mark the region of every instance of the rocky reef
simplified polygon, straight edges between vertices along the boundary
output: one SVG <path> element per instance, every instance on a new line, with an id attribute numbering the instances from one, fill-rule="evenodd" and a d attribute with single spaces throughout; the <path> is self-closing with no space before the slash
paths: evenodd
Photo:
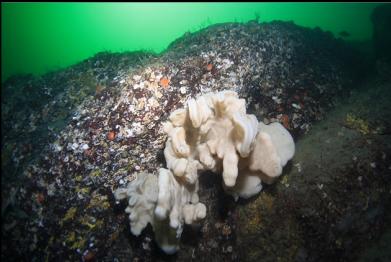
<path id="1" fill-rule="evenodd" d="M 367 69 L 359 54 L 328 32 L 300 27 L 292 23 L 275 21 L 270 23 L 228 23 L 214 25 L 194 33 L 188 33 L 171 44 L 166 51 L 159 55 L 142 52 L 113 54 L 101 53 L 74 66 L 39 77 L 16 76 L 3 82 L 2 89 L 2 258 L 6 261 L 78 260 L 89 261 L 163 261 L 168 260 L 187 261 L 191 258 L 198 261 L 306 261 L 353 260 L 365 255 L 364 248 L 380 239 L 387 230 L 386 220 L 390 218 L 390 128 L 390 83 L 377 83 L 379 88 L 358 89 Z M 163 151 L 167 137 L 162 126 L 172 112 L 184 106 L 188 100 L 201 94 L 226 90 L 236 91 L 246 102 L 247 112 L 266 124 L 279 121 L 293 136 L 296 143 L 296 155 L 276 183 L 266 187 L 259 195 L 237 202 L 223 190 L 221 177 L 211 172 L 200 174 L 198 198 L 206 207 L 209 216 L 197 225 L 183 228 L 181 250 L 174 256 L 164 255 L 154 243 L 154 234 L 150 225 L 137 237 L 131 235 L 125 207 L 115 201 L 113 191 L 136 179 L 135 173 L 154 173 L 166 165 Z M 355 97 L 350 103 L 348 97 Z"/>

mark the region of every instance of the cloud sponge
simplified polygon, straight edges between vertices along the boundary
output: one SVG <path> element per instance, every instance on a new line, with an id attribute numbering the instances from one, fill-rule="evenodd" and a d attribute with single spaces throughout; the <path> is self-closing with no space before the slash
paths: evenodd
<path id="1" fill-rule="evenodd" d="M 272 123 L 268 125 L 258 121 L 255 115 L 246 114 L 245 99 L 240 99 L 237 93 L 232 91 L 224 91 L 216 93 L 210 93 L 188 100 L 186 108 L 178 109 L 171 113 L 163 129 L 167 136 L 164 153 L 168 169 L 160 168 L 157 175 L 144 173 L 139 174 L 137 180 L 132 182 L 125 188 L 117 189 L 114 194 L 117 200 L 128 198 L 128 206 L 125 211 L 129 214 L 131 232 L 135 235 L 139 235 L 149 222 L 154 228 L 156 241 L 163 251 L 169 254 L 175 253 L 179 248 L 179 241 L 184 224 L 193 224 L 206 217 L 206 206 L 199 202 L 198 191 L 199 184 L 198 175 L 199 171 L 209 170 L 222 174 L 224 190 L 237 200 L 239 197 L 248 198 L 260 192 L 262 188 L 262 182 L 271 183 L 282 173 L 282 169 L 293 156 L 295 151 L 295 147 L 293 139 L 289 132 L 279 123 Z"/>

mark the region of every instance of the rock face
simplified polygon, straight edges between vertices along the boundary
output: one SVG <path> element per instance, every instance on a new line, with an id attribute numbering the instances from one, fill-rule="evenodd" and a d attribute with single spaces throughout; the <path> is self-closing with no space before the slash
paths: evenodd
<path id="1" fill-rule="evenodd" d="M 172 43 L 162 55 L 140 53 L 116 54 L 100 54 L 68 69 L 52 73 L 37 79 L 29 77 L 11 79 L 2 85 L 2 170 L 5 175 L 2 181 L 2 214 L 3 218 L 2 243 L 2 259 L 9 260 L 53 260 L 59 257 L 70 260 L 103 260 L 143 258 L 147 261 L 166 259 L 152 242 L 153 234 L 150 228 L 137 237 L 130 237 L 127 216 L 113 198 L 113 190 L 135 179 L 134 172 L 152 173 L 164 166 L 163 150 L 166 139 L 162 124 L 172 112 L 198 94 L 226 89 L 235 91 L 247 101 L 246 109 L 264 123 L 279 122 L 293 134 L 296 140 L 302 138 L 316 121 L 324 118 L 327 111 L 333 107 L 337 98 L 346 95 L 358 82 L 363 73 L 359 56 L 341 41 L 334 39 L 331 33 L 299 27 L 291 23 L 277 22 L 260 24 L 252 22 L 247 24 L 230 23 L 214 25 L 198 32 L 185 35 Z M 221 178 L 213 174 L 204 174 L 200 179 L 199 201 L 207 205 L 208 217 L 197 229 L 184 228 L 181 251 L 175 256 L 178 260 L 188 261 L 189 257 L 201 260 L 252 260 L 241 252 L 250 239 L 258 240 L 257 231 L 262 232 L 261 218 L 243 218 L 235 211 L 236 205 L 232 198 L 225 195 L 221 186 Z M 315 253 L 323 246 L 305 241 L 317 239 L 294 233 L 286 235 L 282 232 L 269 238 L 263 235 L 264 244 L 253 258 L 266 254 L 267 242 L 273 241 L 292 247 L 286 255 L 287 259 Z M 282 218 L 280 209 L 270 203 L 279 196 L 272 189 L 259 197 L 261 206 L 272 219 L 278 216 L 280 225 L 299 226 L 292 221 Z M 241 228 L 246 221 L 251 228 L 251 238 L 246 239 Z M 324 220 L 305 220 L 303 226 L 309 225 L 314 230 Z M 325 207 L 312 206 L 311 214 L 325 214 Z M 288 219 L 296 215 L 293 207 L 286 210 Z M 313 184 L 302 183 L 303 190 L 312 188 Z M 295 201 L 310 201 L 300 194 Z M 36 99 L 26 98 L 31 94 L 39 94 Z M 354 245 L 352 251 L 357 250 L 363 245 Z M 321 259 L 328 260 L 325 254 Z M 356 193 L 362 189 L 354 188 Z M 345 197 L 337 194 L 338 199 Z"/>

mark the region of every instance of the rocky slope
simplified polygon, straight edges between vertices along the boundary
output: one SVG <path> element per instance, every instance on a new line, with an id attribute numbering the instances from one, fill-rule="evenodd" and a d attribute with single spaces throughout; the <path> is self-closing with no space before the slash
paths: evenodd
<path id="1" fill-rule="evenodd" d="M 326 117 L 328 112 L 341 100 L 349 96 L 365 75 L 365 62 L 341 40 L 319 29 L 308 29 L 284 22 L 261 23 L 251 22 L 246 24 L 233 23 L 214 25 L 193 34 L 189 33 L 173 42 L 165 52 L 159 55 L 140 52 L 119 54 L 102 53 L 75 66 L 37 78 L 28 76 L 9 79 L 2 85 L 2 169 L 4 176 L 2 182 L 2 258 L 6 260 L 53 260 L 59 258 L 66 260 L 102 261 L 125 260 L 170 260 L 187 261 L 191 256 L 194 260 L 215 261 L 277 259 L 291 261 L 295 258 L 317 261 L 337 257 L 346 245 L 351 248 L 342 255 L 351 258 L 347 253 L 359 250 L 371 236 L 369 227 L 362 229 L 362 235 L 368 235 L 354 245 L 345 244 L 344 239 L 323 224 L 335 224 L 357 206 L 354 200 L 358 193 L 362 199 L 377 197 L 371 201 L 389 204 L 389 195 L 385 194 L 390 179 L 386 175 L 389 144 L 380 142 L 388 135 L 380 136 L 375 132 L 387 132 L 390 128 L 388 118 L 378 131 L 369 127 L 360 134 L 360 121 L 365 117 L 353 113 L 349 119 L 341 117 L 341 125 L 349 127 L 346 132 L 356 132 L 357 140 L 376 135 L 376 145 L 385 145 L 368 151 L 380 153 L 376 161 L 365 154 L 365 159 L 376 162 L 376 169 L 362 169 L 361 182 L 366 184 L 372 171 L 378 169 L 377 181 L 364 191 L 356 182 L 355 172 L 345 162 L 335 165 L 339 172 L 326 171 L 332 159 L 326 159 L 321 170 L 314 158 L 325 155 L 310 138 L 313 131 L 325 141 L 338 134 L 324 132 L 318 128 L 311 131 L 313 125 Z M 277 185 L 271 186 L 255 199 L 245 202 L 235 203 L 222 193 L 220 177 L 212 174 L 201 174 L 200 202 L 207 203 L 208 216 L 196 229 L 185 228 L 182 251 L 172 257 L 163 256 L 155 245 L 150 227 L 138 239 L 130 235 L 126 216 L 120 203 L 114 203 L 113 190 L 133 180 L 135 172 L 145 170 L 152 172 L 165 165 L 162 150 L 166 139 L 161 130 L 161 124 L 173 110 L 185 104 L 187 99 L 201 93 L 225 89 L 236 90 L 247 102 L 248 111 L 264 122 L 279 121 L 291 131 L 298 143 L 297 156 Z M 377 237 L 383 228 L 386 212 L 384 208 L 367 215 L 379 220 L 372 237 Z M 322 195 L 329 185 L 332 191 L 324 194 L 335 199 L 329 207 Z M 323 246 L 322 242 L 326 234 L 334 245 Z M 337 157 L 338 147 L 326 151 Z M 341 230 L 348 233 L 352 228 L 343 225 Z M 370 190 L 378 186 L 382 189 L 379 194 Z M 346 193 L 353 198 L 346 203 Z M 370 224 L 360 218 L 357 223 Z M 349 153 L 353 154 L 354 148 L 348 146 Z"/>

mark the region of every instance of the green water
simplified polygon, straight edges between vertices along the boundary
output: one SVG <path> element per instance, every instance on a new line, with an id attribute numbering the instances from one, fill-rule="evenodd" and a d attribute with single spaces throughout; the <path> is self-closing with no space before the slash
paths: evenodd
<path id="1" fill-rule="evenodd" d="M 89 57 L 100 51 L 111 51 L 115 52 L 139 50 L 140 49 L 160 52 L 167 48 L 168 44 L 188 31 L 194 32 L 213 23 L 232 22 L 246 22 L 254 19 L 258 14 L 261 22 L 276 20 L 291 20 L 300 25 L 310 27 L 318 26 L 325 30 L 329 30 L 337 35 L 342 30 L 350 33 L 349 40 L 356 41 L 368 41 L 372 36 L 370 14 L 377 4 L 371 3 L 16 3 L 2 3 L 2 47 L 1 51 L 2 75 L 2 81 L 13 74 L 22 73 L 32 73 L 37 75 L 50 71 L 66 67 Z"/>

